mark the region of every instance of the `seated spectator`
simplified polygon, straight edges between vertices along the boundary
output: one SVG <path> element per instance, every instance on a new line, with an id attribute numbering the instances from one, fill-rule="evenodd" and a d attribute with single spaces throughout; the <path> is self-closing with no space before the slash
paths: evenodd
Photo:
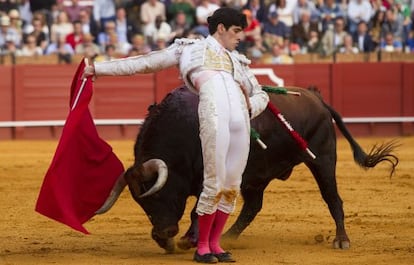
<path id="1" fill-rule="evenodd" d="M 114 59 L 119 58 L 117 55 L 115 46 L 111 44 L 109 44 L 105 46 L 105 51 L 104 53 L 97 56 L 96 56 L 94 61 L 97 62 L 110 61 Z"/>
<path id="2" fill-rule="evenodd" d="M 309 32 L 309 39 L 305 45 L 305 46 L 302 53 L 308 53 L 323 54 L 323 48 L 321 40 L 318 32 L 313 30 Z"/>
<path id="3" fill-rule="evenodd" d="M 31 34 L 35 31 L 38 35 L 39 33 L 40 32 L 44 32 L 44 36 L 46 37 L 46 45 L 48 44 L 50 40 L 49 33 L 49 27 L 46 20 L 46 15 L 42 11 L 38 11 L 33 13 L 33 18 L 30 23 L 26 25 L 23 29 L 23 36 Z M 40 25 L 36 25 L 32 24 L 36 21 L 36 24 L 39 24 L 40 21 Z"/>
<path id="4" fill-rule="evenodd" d="M 119 41 L 118 36 L 115 32 L 109 35 L 109 37 L 108 41 L 105 45 L 105 47 L 108 45 L 112 45 L 115 49 L 115 53 L 119 55 L 120 56 L 126 56 L 129 52 L 132 46 L 131 44 L 127 42 L 123 42 Z M 106 49 L 105 50 L 106 52 Z"/>
<path id="5" fill-rule="evenodd" d="M 268 20 L 268 18 L 267 14 L 272 12 L 269 12 L 267 6 L 265 2 L 265 0 L 247 0 L 247 2 L 243 7 L 242 9 L 248 9 L 252 12 L 252 16 L 255 18 L 262 24 Z"/>
<path id="6" fill-rule="evenodd" d="M 379 47 L 381 39 L 383 34 L 382 30 L 382 26 L 385 20 L 385 9 L 386 8 L 382 7 L 376 11 L 369 24 L 370 26 L 370 34 L 372 38 L 373 44 L 374 42 L 374 47 Z"/>
<path id="7" fill-rule="evenodd" d="M 341 9 L 340 5 L 337 4 L 335 0 L 324 0 L 322 5 L 319 7 L 320 15 L 320 19 L 322 23 L 322 33 L 323 33 L 329 28 L 334 28 L 334 23 L 336 18 L 339 17 L 345 17 L 345 13 Z"/>
<path id="8" fill-rule="evenodd" d="M 92 8 L 93 13 L 91 16 L 95 21 L 95 22 L 98 26 L 101 32 L 102 31 L 106 22 L 111 21 L 115 21 L 116 7 L 115 1 L 113 0 L 94 0 L 93 3 L 93 10 Z"/>
<path id="9" fill-rule="evenodd" d="M 167 18 L 171 25 L 172 24 L 173 24 L 175 20 L 179 13 L 184 14 L 186 23 L 187 23 L 189 28 L 192 28 L 195 24 L 194 20 L 195 14 L 195 5 L 193 1 L 194 0 L 172 0 L 170 5 L 168 6 L 167 11 Z"/>
<path id="10" fill-rule="evenodd" d="M 256 39 L 253 45 L 254 46 L 249 47 L 245 53 L 246 55 L 247 53 L 247 57 L 253 61 L 260 62 L 262 57 L 268 52 L 268 48 L 267 50 L 263 45 L 261 38 L 260 39 Z"/>
<path id="11" fill-rule="evenodd" d="M 36 37 L 32 35 L 28 35 L 21 49 L 17 50 L 16 53 L 17 56 L 38 56 L 43 55 L 43 49 L 40 47 L 36 45 Z"/>
<path id="12" fill-rule="evenodd" d="M 30 4 L 30 0 L 20 0 L 18 4 L 18 11 L 19 11 L 22 22 L 22 28 L 23 30 L 25 26 L 31 23 L 33 16 L 33 15 Z"/>
<path id="13" fill-rule="evenodd" d="M 238 50 L 242 53 L 246 53 L 247 50 L 252 47 L 262 42 L 261 30 L 261 26 L 260 22 L 256 19 L 252 17 L 252 14 L 250 10 L 246 9 L 245 9 L 241 12 L 246 15 L 247 24 L 246 28 L 244 30 L 244 39 L 241 40 L 239 44 Z"/>
<path id="14" fill-rule="evenodd" d="M 220 2 L 225 6 L 230 7 L 237 10 L 242 10 L 245 5 L 247 4 L 248 0 L 224 0 Z M 256 16 L 255 18 L 257 19 Z"/>
<path id="15" fill-rule="evenodd" d="M 104 26 L 104 31 L 100 32 L 98 35 L 98 39 L 97 43 L 101 49 L 101 52 L 104 52 L 106 44 L 109 42 L 109 36 L 112 34 L 116 34 L 116 26 L 115 22 L 110 20 L 111 21 L 107 21 Z"/>
<path id="16" fill-rule="evenodd" d="M 3 47 L 6 43 L 6 41 L 10 41 L 14 43 L 16 47 L 20 47 L 21 45 L 21 40 L 22 38 L 17 30 L 11 27 L 10 20 L 10 19 L 7 15 L 3 15 L 0 19 L 0 47 Z"/>
<path id="17" fill-rule="evenodd" d="M 361 22 L 363 22 L 368 23 L 373 15 L 373 10 L 369 0 L 350 0 L 350 1 L 347 8 L 348 28 L 348 32 L 352 35 L 356 34 L 357 29 L 357 25 Z"/>
<path id="18" fill-rule="evenodd" d="M 100 32 L 99 26 L 94 19 L 91 18 L 91 14 L 89 10 L 88 9 L 84 9 L 80 11 L 79 15 L 79 19 L 81 23 L 82 27 L 82 31 L 84 34 L 88 33 L 92 35 L 93 36 L 95 41 L 97 42 L 98 36 L 99 30 Z"/>
<path id="19" fill-rule="evenodd" d="M 274 43 L 271 49 L 271 56 L 267 58 L 263 62 L 263 63 L 274 64 L 293 64 L 293 60 L 292 57 L 287 54 L 282 46 L 282 44 L 278 43 Z"/>
<path id="20" fill-rule="evenodd" d="M 21 20 L 19 11 L 15 9 L 11 9 L 8 13 L 8 15 L 10 19 L 10 28 L 14 30 L 16 32 L 16 36 L 14 40 L 15 44 L 19 46 L 22 44 L 23 29 L 22 26 L 22 20 Z"/>
<path id="21" fill-rule="evenodd" d="M 164 33 L 160 32 L 155 36 L 153 48 L 151 49 L 156 50 L 162 50 L 166 48 L 167 48 L 168 44 L 168 36 L 164 35 Z"/>
<path id="22" fill-rule="evenodd" d="M 276 40 L 286 38 L 290 36 L 290 29 L 283 22 L 279 21 L 277 12 L 272 12 L 269 16 L 269 21 L 263 24 L 263 40 L 267 48 L 271 48 Z"/>
<path id="23" fill-rule="evenodd" d="M 69 21 L 72 23 L 78 20 L 79 20 L 79 16 L 80 12 L 83 8 L 83 7 L 79 5 L 79 0 L 71 0 L 71 4 L 67 6 L 64 6 L 63 10 L 67 13 Z"/>
<path id="24" fill-rule="evenodd" d="M 403 41 L 407 40 L 410 30 L 413 25 L 413 23 L 412 19 L 414 19 L 414 3 L 412 0 L 412 5 L 413 9 L 411 11 L 409 6 L 405 3 L 403 3 L 403 0 L 396 0 L 394 1 L 394 5 L 393 7 L 395 12 L 399 14 L 402 18 L 403 32 L 402 39 Z"/>
<path id="25" fill-rule="evenodd" d="M 48 44 L 48 40 L 47 33 L 43 30 L 43 26 L 44 26 L 40 18 L 35 16 L 34 17 L 31 24 L 33 28 L 33 30 L 32 31 L 28 33 L 23 35 L 24 42 L 28 35 L 30 35 L 35 36 L 36 40 L 36 45 L 42 48 L 42 50 L 45 50 Z"/>
<path id="26" fill-rule="evenodd" d="M 80 21 L 78 20 L 76 21 L 74 21 L 73 24 L 74 31 L 66 36 L 66 43 L 70 44 L 73 50 L 74 48 L 75 50 L 76 45 L 82 42 L 83 33 L 82 30 L 82 25 Z"/>
<path id="27" fill-rule="evenodd" d="M 291 32 L 291 41 L 294 43 L 298 44 L 301 48 L 304 47 L 309 40 L 311 31 L 315 31 L 318 32 L 318 22 L 314 21 L 311 21 L 311 15 L 309 11 L 308 10 L 305 10 L 301 11 L 299 23 L 293 25 Z"/>
<path id="28" fill-rule="evenodd" d="M 51 5 L 51 6 L 50 10 L 46 11 L 48 12 L 48 25 L 51 26 L 52 24 L 57 22 L 60 12 L 65 12 L 63 6 L 63 2 L 59 1 L 56 2 Z M 68 22 L 71 23 L 69 20 L 68 18 Z"/>
<path id="29" fill-rule="evenodd" d="M 343 44 L 339 47 L 338 51 L 339 53 L 348 54 L 355 54 L 359 53 L 359 49 L 358 48 L 354 43 L 351 35 L 347 34 L 344 38 Z"/>
<path id="30" fill-rule="evenodd" d="M 319 11 L 316 7 L 314 2 L 311 0 L 298 0 L 296 5 L 293 11 L 293 24 L 298 24 L 301 18 L 301 15 L 304 11 L 309 13 L 310 15 L 310 21 L 317 23 L 319 20 L 320 15 Z"/>
<path id="31" fill-rule="evenodd" d="M 15 55 L 19 48 L 17 47 L 13 41 L 6 40 L 5 44 L 4 45 L 0 47 L 0 50 L 1 54 L 11 54 Z"/>
<path id="32" fill-rule="evenodd" d="M 45 54 L 48 55 L 53 54 L 57 54 L 58 56 L 59 62 L 67 63 L 67 64 L 71 63 L 73 54 L 74 54 L 74 50 L 70 44 L 66 43 L 66 37 L 64 36 L 58 36 L 57 43 L 53 42 L 49 44 L 45 51 Z"/>
<path id="33" fill-rule="evenodd" d="M 403 17 L 392 9 L 390 9 L 385 11 L 385 20 L 381 28 L 382 32 L 385 34 L 389 32 L 393 34 L 394 38 L 398 38 L 400 40 L 404 39 L 403 38 Z"/>
<path id="34" fill-rule="evenodd" d="M 328 29 L 325 33 L 322 38 L 323 51 L 324 55 L 330 55 L 336 52 L 341 45 L 343 45 L 344 38 L 347 34 L 348 33 L 344 30 L 345 24 L 344 19 L 341 17 L 336 17 L 335 22 L 334 29 Z"/>
<path id="35" fill-rule="evenodd" d="M 209 34 L 208 27 L 207 18 L 211 15 L 212 15 L 214 11 L 218 9 L 220 6 L 216 4 L 213 0 L 201 0 L 195 11 L 196 25 L 194 29 L 194 31 L 198 34 L 200 34 L 205 37 Z"/>
<path id="36" fill-rule="evenodd" d="M 166 22 L 166 7 L 164 3 L 158 0 L 146 0 L 141 6 L 140 14 L 141 20 L 141 24 L 142 28 L 141 29 L 144 34 L 148 31 L 147 27 L 154 24 L 157 17 L 157 16 L 161 16 L 164 22 L 165 20 Z"/>
<path id="37" fill-rule="evenodd" d="M 163 40 L 164 40 L 168 43 L 169 43 L 173 36 L 171 26 L 167 23 L 164 20 L 162 16 L 157 16 L 155 22 L 152 24 L 148 25 L 144 34 L 147 38 L 147 42 L 154 50 L 157 46 L 158 48 L 157 40 L 159 36 L 163 36 Z"/>
<path id="38" fill-rule="evenodd" d="M 52 24 L 54 20 L 53 11 L 52 11 L 55 5 L 56 7 L 56 0 L 29 0 L 30 2 L 30 7 L 33 14 L 33 18 L 41 18 L 42 22 L 42 23 L 44 25 L 43 32 L 44 30 L 48 37 L 48 43 L 50 40 L 50 33 L 49 31 Z M 27 33 L 26 30 L 25 33 Z"/>
<path id="39" fill-rule="evenodd" d="M 172 35 L 171 38 L 171 43 L 174 39 L 178 38 L 182 38 L 186 36 L 191 29 L 192 28 L 191 24 L 187 21 L 187 17 L 184 12 L 180 11 L 178 12 L 177 12 L 174 18 L 170 24 L 171 24 Z"/>
<path id="40" fill-rule="evenodd" d="M 302 48 L 296 43 L 292 43 L 289 37 L 287 38 L 283 38 L 283 43 L 282 47 L 284 48 L 285 53 L 291 56 L 297 54 L 301 53 L 302 52 Z"/>
<path id="41" fill-rule="evenodd" d="M 127 57 L 130 57 L 137 56 L 141 55 L 136 48 L 132 47 L 128 53 Z"/>
<path id="42" fill-rule="evenodd" d="M 408 35 L 408 37 L 406 41 L 406 51 L 409 52 L 413 53 L 414 51 L 414 30 L 411 30 Z"/>
<path id="43" fill-rule="evenodd" d="M 94 39 L 92 35 L 90 33 L 86 33 L 83 35 L 83 39 L 82 43 L 76 45 L 75 50 L 75 54 L 81 55 L 88 58 L 93 58 L 97 56 L 100 52 L 100 49 L 98 45 L 94 43 Z"/>
<path id="44" fill-rule="evenodd" d="M 0 3 L 0 16 L 7 14 L 10 10 L 19 8 L 18 7 L 17 4 L 15 0 L 1 0 Z"/>
<path id="45" fill-rule="evenodd" d="M 256 64 L 263 63 L 265 60 L 266 62 L 267 53 L 262 52 L 261 50 L 256 48 L 257 47 L 252 47 L 247 51 L 246 56 L 251 62 L 251 64 Z M 270 57 L 270 54 L 269 55 Z"/>
<path id="46" fill-rule="evenodd" d="M 116 19 L 115 23 L 116 27 L 116 32 L 118 36 L 118 40 L 123 43 L 131 43 L 132 37 L 135 34 L 139 31 L 135 24 L 127 18 L 127 14 L 125 8 L 119 6 L 116 10 Z"/>
<path id="47" fill-rule="evenodd" d="M 381 41 L 381 45 L 380 47 L 381 51 L 386 52 L 402 52 L 402 44 L 400 40 L 396 39 L 395 39 L 394 35 L 391 32 L 387 32 L 383 40 Z"/>
<path id="48" fill-rule="evenodd" d="M 58 37 L 63 36 L 65 39 L 68 34 L 69 34 L 73 32 L 73 25 L 69 20 L 66 12 L 62 11 L 60 11 L 57 18 L 56 22 L 52 24 L 51 29 L 51 33 L 50 38 L 51 42 L 57 42 Z"/>
<path id="49" fill-rule="evenodd" d="M 128 56 L 135 55 L 141 55 L 149 53 L 152 50 L 150 46 L 148 45 L 147 45 L 145 37 L 141 34 L 135 34 L 132 39 L 132 46 L 129 52 Z"/>
<path id="50" fill-rule="evenodd" d="M 354 33 L 353 38 L 353 42 L 356 43 L 358 48 L 360 52 L 370 52 L 374 51 L 375 47 L 375 45 L 370 34 L 368 32 L 368 26 L 366 22 L 362 21 L 358 24 L 357 31 Z"/>
<path id="51" fill-rule="evenodd" d="M 283 22 L 286 26 L 290 27 L 292 26 L 294 22 L 293 17 L 293 13 L 294 9 L 296 6 L 297 0 L 276 0 L 271 4 L 269 6 L 268 13 L 276 12 L 278 14 L 279 20 Z"/>

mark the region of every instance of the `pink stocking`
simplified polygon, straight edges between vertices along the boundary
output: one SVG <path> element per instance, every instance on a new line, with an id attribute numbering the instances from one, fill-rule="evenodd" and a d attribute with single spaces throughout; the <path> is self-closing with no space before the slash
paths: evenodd
<path id="1" fill-rule="evenodd" d="M 210 246 L 211 252 L 215 254 L 219 254 L 225 252 L 220 246 L 220 241 L 221 235 L 227 220 L 229 216 L 230 215 L 219 210 L 217 210 L 215 218 L 212 229 L 211 228 L 210 241 Z"/>
<path id="2" fill-rule="evenodd" d="M 209 253 L 211 253 L 209 241 L 211 229 L 212 229 L 213 222 L 215 219 L 216 213 L 212 213 L 214 214 L 209 214 L 199 215 L 198 217 L 199 233 L 197 245 L 197 250 L 198 254 L 203 255 Z"/>

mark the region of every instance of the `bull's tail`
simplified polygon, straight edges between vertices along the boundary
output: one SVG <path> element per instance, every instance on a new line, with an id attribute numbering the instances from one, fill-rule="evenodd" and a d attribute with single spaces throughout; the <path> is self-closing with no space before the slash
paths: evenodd
<path id="1" fill-rule="evenodd" d="M 371 149 L 368 154 L 365 152 L 355 140 L 345 125 L 342 118 L 340 114 L 322 100 L 322 102 L 329 111 L 332 117 L 335 121 L 338 128 L 349 143 L 353 151 L 354 160 L 355 160 L 357 164 L 366 169 L 375 167 L 379 163 L 385 161 L 391 163 L 390 176 L 394 174 L 396 166 L 398 165 L 399 161 L 398 157 L 392 153 L 400 144 L 395 140 L 379 145 L 374 145 Z"/>

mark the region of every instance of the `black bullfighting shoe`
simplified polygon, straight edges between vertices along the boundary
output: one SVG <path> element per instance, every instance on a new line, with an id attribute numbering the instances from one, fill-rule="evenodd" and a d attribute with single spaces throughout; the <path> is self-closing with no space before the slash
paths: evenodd
<path id="1" fill-rule="evenodd" d="M 219 262 L 228 263 L 232 263 L 237 261 L 233 258 L 231 253 L 229 252 L 222 252 L 224 253 L 214 254 L 214 255 L 218 260 Z"/>
<path id="2" fill-rule="evenodd" d="M 215 255 L 211 254 L 213 253 L 209 253 L 202 255 L 198 254 L 197 250 L 196 249 L 193 260 L 199 263 L 208 263 L 210 264 L 219 262 Z"/>

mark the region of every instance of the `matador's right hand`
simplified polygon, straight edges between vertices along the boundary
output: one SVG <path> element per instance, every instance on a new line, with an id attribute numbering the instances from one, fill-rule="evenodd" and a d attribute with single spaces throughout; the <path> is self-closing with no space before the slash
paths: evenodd
<path id="1" fill-rule="evenodd" d="M 93 65 L 86 65 L 83 71 L 82 78 L 83 79 L 90 77 L 92 77 L 92 81 L 94 81 L 96 77 L 95 74 L 95 69 Z"/>

